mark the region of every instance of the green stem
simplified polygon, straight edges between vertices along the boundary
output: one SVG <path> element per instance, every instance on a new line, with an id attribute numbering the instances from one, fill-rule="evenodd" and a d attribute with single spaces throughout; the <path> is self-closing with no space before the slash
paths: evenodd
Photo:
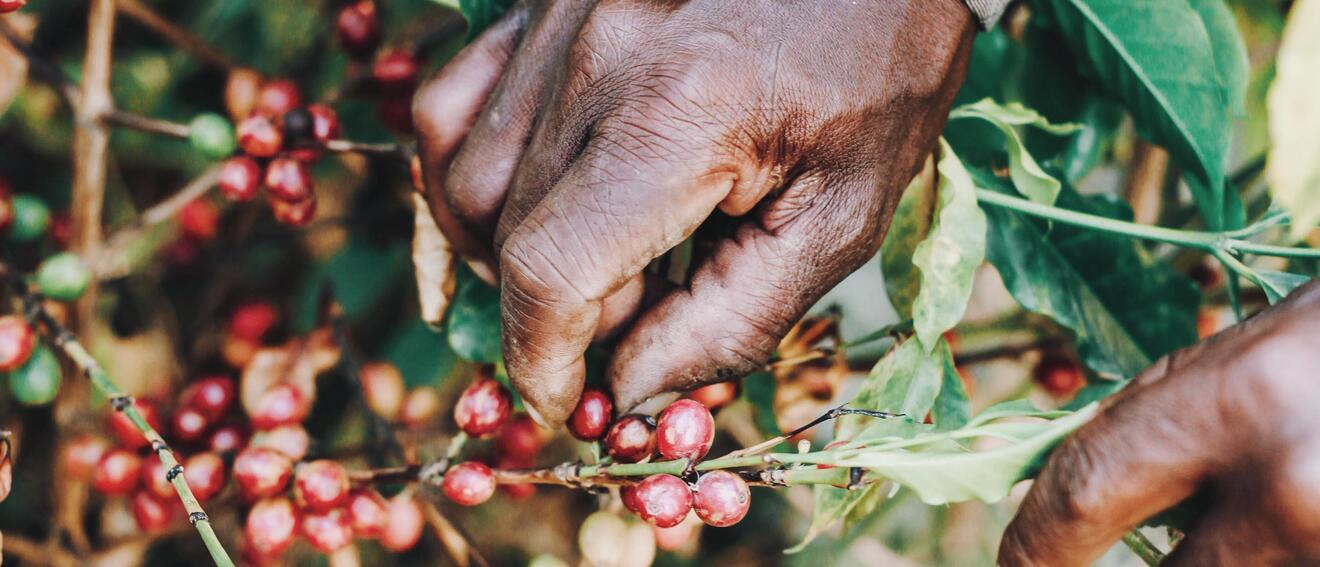
<path id="1" fill-rule="evenodd" d="M 1158 567 L 1164 558 L 1164 554 L 1148 539 L 1136 529 L 1134 529 L 1123 536 L 1122 540 L 1148 567 Z"/>

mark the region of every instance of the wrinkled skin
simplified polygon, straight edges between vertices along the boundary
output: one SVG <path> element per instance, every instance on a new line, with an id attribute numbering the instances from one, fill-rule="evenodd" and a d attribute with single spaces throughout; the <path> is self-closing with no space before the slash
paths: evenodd
<path id="1" fill-rule="evenodd" d="M 456 58 L 419 92 L 414 111 L 421 142 L 424 176 L 438 224 L 479 273 L 500 281 L 505 355 L 509 377 L 542 423 L 560 425 L 572 410 L 584 384 L 583 352 L 594 339 L 618 340 L 607 374 L 618 404 L 624 411 L 660 392 L 691 388 L 761 367 L 789 327 L 817 298 L 875 254 L 904 186 L 933 147 L 962 79 L 976 25 L 961 0 L 924 0 L 839 2 L 579 0 L 521 3 Z M 705 248 L 685 288 L 671 289 L 642 275 L 647 264 L 688 237 L 712 215 L 734 228 Z"/>
<path id="2" fill-rule="evenodd" d="M 1007 531 L 1000 548 L 1000 565 L 1082 566 L 1091 564 L 1133 526 L 1197 493 L 1209 507 L 1191 526 L 1185 539 L 1167 559 L 1165 566 L 1252 565 L 1320 565 L 1320 347 L 1320 282 L 1313 282 L 1270 310 L 1194 346 L 1161 359 L 1105 405 L 1103 412 L 1056 448 Z"/>

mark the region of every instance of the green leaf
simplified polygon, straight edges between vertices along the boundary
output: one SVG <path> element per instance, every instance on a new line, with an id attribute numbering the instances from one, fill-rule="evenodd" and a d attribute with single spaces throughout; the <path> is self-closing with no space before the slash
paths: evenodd
<path id="1" fill-rule="evenodd" d="M 1054 203 L 1060 187 L 1059 181 L 1044 171 L 1026 149 L 1015 127 L 1030 125 L 1055 135 L 1066 135 L 1077 131 L 1079 127 L 1075 125 L 1054 125 L 1037 112 L 1016 102 L 1001 105 L 987 97 L 975 103 L 954 109 L 949 116 L 950 121 L 962 118 L 978 118 L 992 124 L 1003 133 L 1007 141 L 1008 162 L 1010 173 L 1016 187 L 1030 200 L 1047 205 Z"/>
<path id="2" fill-rule="evenodd" d="M 461 13 L 468 22 L 468 40 L 474 38 L 501 16 L 508 6 L 512 4 L 512 0 L 432 0 L 436 3 Z"/>
<path id="3" fill-rule="evenodd" d="M 443 334 L 437 332 L 420 319 L 413 318 L 410 323 L 399 330 L 385 343 L 384 358 L 395 366 L 403 376 L 406 384 L 410 388 L 425 386 L 437 387 L 454 366 L 457 358 Z"/>
<path id="4" fill-rule="evenodd" d="M 1129 109 L 1142 136 L 1168 149 L 1175 160 L 1203 182 L 1194 198 L 1211 229 L 1223 226 L 1224 164 L 1231 132 L 1228 93 L 1221 78 L 1215 48 L 1202 17 L 1186 0 L 1034 0 L 1032 4 L 1069 44 L 1083 73 Z"/>
<path id="5" fill-rule="evenodd" d="M 1261 270 L 1256 272 L 1255 282 L 1260 285 L 1271 305 L 1275 304 L 1287 297 L 1293 290 L 1309 282 L 1311 278 L 1304 275 L 1274 271 Z"/>
<path id="6" fill-rule="evenodd" d="M 1224 0 L 1188 0 L 1201 19 L 1213 48 L 1213 56 L 1224 92 L 1224 96 L 1232 112 L 1240 116 L 1245 113 L 1245 101 L 1250 75 L 1250 66 L 1246 45 L 1233 14 Z"/>
<path id="7" fill-rule="evenodd" d="M 500 361 L 500 316 L 499 291 L 476 277 L 464 265 L 458 269 L 455 297 L 448 313 L 446 330 L 450 347 L 463 359 L 476 362 L 492 363 Z"/>
<path id="8" fill-rule="evenodd" d="M 336 253 L 310 271 L 297 298 L 294 327 L 304 333 L 315 325 L 322 286 L 326 281 L 331 285 L 335 298 L 343 307 L 345 316 L 351 321 L 358 321 L 378 313 L 376 307 L 384 301 L 396 301 L 398 297 L 390 292 L 400 289 L 411 270 L 406 246 L 396 240 L 381 246 L 360 231 L 350 233 L 349 241 Z"/>
<path id="9" fill-rule="evenodd" d="M 999 403 L 985 409 L 967 424 L 967 427 L 975 427 L 998 420 L 1008 418 L 1040 418 L 1053 419 L 1065 416 L 1073 412 L 1058 410 L 1043 410 L 1037 407 L 1029 399 L 1018 399 Z"/>
<path id="10" fill-rule="evenodd" d="M 922 344 L 933 349 L 944 332 L 954 327 L 962 317 L 970 297 L 975 270 L 983 262 L 985 255 L 986 219 L 976 201 L 974 185 L 970 176 L 948 143 L 941 140 L 942 156 L 937 167 L 941 177 L 938 193 L 938 207 L 936 218 L 926 239 L 917 245 L 912 257 L 913 264 L 922 271 L 921 288 L 913 304 L 914 329 Z"/>
<path id="11" fill-rule="evenodd" d="M 1291 11 L 1276 60 L 1277 74 L 1268 94 L 1269 128 L 1271 147 L 1266 170 L 1271 196 L 1292 218 L 1291 237 L 1301 238 L 1320 222 L 1320 147 L 1320 97 L 1315 96 L 1320 87 L 1320 75 L 1315 72 L 1320 66 L 1320 5 L 1312 1 L 1297 3 Z"/>
<path id="12" fill-rule="evenodd" d="M 970 419 L 971 405 L 961 376 L 950 353 L 943 361 L 942 385 L 932 408 L 932 417 L 938 431 L 946 431 L 960 428 L 967 424 Z"/>
<path id="13" fill-rule="evenodd" d="M 925 239 L 930 229 L 935 209 L 936 194 L 934 180 L 924 172 L 914 178 L 905 190 L 893 217 L 880 252 L 880 263 L 888 297 L 901 319 L 911 319 L 913 304 L 920 290 L 920 278 L 912 259 L 917 245 Z"/>

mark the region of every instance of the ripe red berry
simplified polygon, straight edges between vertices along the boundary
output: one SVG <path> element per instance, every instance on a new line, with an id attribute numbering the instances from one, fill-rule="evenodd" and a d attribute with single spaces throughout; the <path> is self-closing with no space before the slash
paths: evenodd
<path id="1" fill-rule="evenodd" d="M 720 382 L 698 388 L 689 393 L 689 397 L 706 406 L 709 410 L 714 411 L 730 403 L 736 399 L 737 395 L 737 385 L 733 382 Z"/>
<path id="2" fill-rule="evenodd" d="M 27 0 L 0 0 L 0 14 L 15 12 L 27 4 Z"/>
<path id="3" fill-rule="evenodd" d="M 651 418 L 647 416 L 636 414 L 630 414 L 619 419 L 612 425 L 605 439 L 605 443 L 608 454 L 616 460 L 621 462 L 634 463 L 639 462 L 649 457 L 654 453 L 656 445 Z"/>
<path id="4" fill-rule="evenodd" d="M 112 411 L 109 416 L 110 428 L 122 446 L 134 449 L 148 446 L 148 441 L 132 422 L 124 411 Z M 162 429 L 162 422 L 157 405 L 149 400 L 134 400 L 134 405 L 149 425 L 158 431 Z"/>
<path id="5" fill-rule="evenodd" d="M 323 512 L 342 505 L 347 499 L 350 487 L 347 471 L 337 462 L 330 460 L 318 460 L 299 465 L 295 471 L 294 480 L 294 497 L 300 507 L 314 511 Z"/>
<path id="6" fill-rule="evenodd" d="M 489 378 L 480 378 L 465 389 L 456 404 L 454 414 L 458 426 L 468 435 L 474 437 L 482 437 L 496 432 L 508 419 L 512 411 L 512 398 L 509 392 L 496 380 Z"/>
<path id="7" fill-rule="evenodd" d="M 304 427 L 298 424 L 286 424 L 266 430 L 259 431 L 253 435 L 248 446 L 271 448 L 284 454 L 292 460 L 299 461 L 306 455 L 310 446 L 310 437 Z"/>
<path id="8" fill-rule="evenodd" d="M 92 488 L 101 493 L 115 495 L 129 493 L 138 486 L 143 465 L 142 460 L 138 455 L 126 449 L 120 448 L 113 448 L 103 454 L 94 471 L 92 478 Z"/>
<path id="9" fill-rule="evenodd" d="M 218 454 L 211 452 L 202 452 L 191 455 L 184 461 L 184 478 L 194 495 L 199 501 L 204 502 L 215 496 L 224 488 L 226 473 L 224 461 Z"/>
<path id="10" fill-rule="evenodd" d="M 219 212 L 211 202 L 205 199 L 197 199 L 188 203 L 181 208 L 179 214 L 180 229 L 185 236 L 200 241 L 207 241 L 214 237 L 219 227 Z"/>
<path id="11" fill-rule="evenodd" d="M 35 345 L 34 336 L 30 327 L 22 317 L 11 315 L 0 317 L 0 371 L 8 372 L 16 369 L 23 365 L 29 358 Z"/>
<path id="12" fill-rule="evenodd" d="M 288 457 L 272 449 L 264 448 L 248 448 L 240 452 L 233 462 L 233 474 L 242 493 L 249 499 L 256 499 L 278 495 L 283 492 L 289 481 L 292 471 L 292 463 Z"/>
<path id="13" fill-rule="evenodd" d="M 372 68 L 373 76 L 382 90 L 398 93 L 403 92 L 410 92 L 415 84 L 420 65 L 416 57 L 409 51 L 397 48 L 384 51 L 377 59 Z"/>
<path id="14" fill-rule="evenodd" d="M 194 382 L 184 389 L 180 396 L 180 401 L 183 406 L 197 410 L 210 421 L 216 421 L 223 417 L 230 408 L 234 400 L 235 394 L 235 387 L 233 381 L 223 376 L 212 376 Z"/>
<path id="15" fill-rule="evenodd" d="M 717 470 L 703 474 L 698 480 L 693 498 L 693 508 L 704 523 L 717 527 L 727 527 L 735 524 L 742 520 L 748 512 L 751 502 L 750 491 L 745 481 L 737 475 L 727 471 Z"/>
<path id="16" fill-rule="evenodd" d="M 239 122 L 236 129 L 239 147 L 249 156 L 266 158 L 275 156 L 283 148 L 283 133 L 268 116 L 261 114 L 254 114 Z"/>
<path id="17" fill-rule="evenodd" d="M 131 503 L 132 512 L 138 526 L 145 532 L 157 532 L 167 528 L 172 521 L 178 516 L 172 512 L 176 509 L 174 501 L 158 497 L 147 491 L 143 490 L 135 493 L 132 498 Z"/>
<path id="18" fill-rule="evenodd" d="M 342 49 L 352 57 L 361 59 L 370 55 L 378 46 L 380 39 L 380 25 L 373 0 L 358 0 L 343 7 L 338 14 L 336 30 Z"/>
<path id="19" fill-rule="evenodd" d="M 410 134 L 415 130 L 412 118 L 412 100 L 410 96 L 390 95 L 378 100 L 376 110 L 377 118 L 388 128 L 400 134 Z"/>
<path id="20" fill-rule="evenodd" d="M 619 493 L 622 504 L 627 510 L 640 515 L 644 507 L 642 502 L 637 498 L 637 487 L 635 486 L 626 486 L 620 487 Z"/>
<path id="21" fill-rule="evenodd" d="M 1086 380 L 1077 364 L 1066 356 L 1052 354 L 1044 356 L 1034 369 L 1034 379 L 1043 388 L 1052 395 L 1058 397 L 1070 396 L 1085 385 Z"/>
<path id="22" fill-rule="evenodd" d="M 275 219 L 282 224 L 289 226 L 298 227 L 304 226 L 311 222 L 315 215 L 317 202 L 314 194 L 301 201 L 288 202 L 274 198 L 268 199 Z"/>
<path id="23" fill-rule="evenodd" d="M 274 556 L 283 552 L 293 543 L 299 522 L 297 513 L 292 504 L 287 498 L 272 498 L 258 501 L 249 512 L 245 525 L 245 533 L 246 541 L 258 555 L 266 557 Z"/>
<path id="24" fill-rule="evenodd" d="M 678 525 L 691 510 L 693 498 L 690 490 L 684 481 L 672 475 L 656 474 L 646 478 L 637 485 L 634 497 L 641 505 L 641 510 L 637 512 L 642 519 L 653 525 L 666 528 Z"/>
<path id="25" fill-rule="evenodd" d="M 313 184 L 310 172 L 305 162 L 290 158 L 278 158 L 271 161 L 267 166 L 265 176 L 265 184 L 268 192 L 273 198 L 292 203 L 302 202 L 311 197 Z"/>
<path id="26" fill-rule="evenodd" d="M 531 497 L 535 492 L 535 485 L 530 483 L 507 483 L 498 485 L 498 489 L 506 494 L 514 500 L 523 500 Z M 507 455 L 501 455 L 497 461 L 496 466 L 501 469 L 513 469 L 530 468 L 534 465 L 531 460 Z"/>
<path id="27" fill-rule="evenodd" d="M 260 301 L 251 301 L 240 305 L 231 313 L 229 324 L 229 333 L 237 338 L 253 342 L 260 342 L 278 320 L 278 312 L 274 306 L 269 303 Z"/>
<path id="28" fill-rule="evenodd" d="M 424 427 L 432 423 L 440 413 L 441 407 L 438 395 L 433 388 L 421 387 L 409 391 L 405 398 L 403 407 L 400 413 L 400 422 L 408 428 L 416 429 Z"/>
<path id="29" fill-rule="evenodd" d="M 384 362 L 376 362 L 363 365 L 359 375 L 365 403 L 371 411 L 386 421 L 395 421 L 398 417 L 403 405 L 406 392 L 403 377 L 394 365 Z"/>
<path id="30" fill-rule="evenodd" d="M 311 411 L 311 401 L 296 387 L 290 384 L 278 384 L 260 396 L 251 408 L 249 418 L 253 427 L 260 430 L 268 429 L 287 424 L 296 424 L 302 422 Z"/>
<path id="31" fill-rule="evenodd" d="M 252 157 L 242 156 L 234 156 L 225 161 L 218 174 L 217 184 L 222 195 L 232 201 L 240 202 L 249 200 L 256 196 L 261 178 L 261 170 L 259 165 Z"/>
<path id="32" fill-rule="evenodd" d="M 319 512 L 304 512 L 301 522 L 301 531 L 303 535 L 314 548 L 323 553 L 332 553 L 352 543 L 353 531 L 350 525 L 347 513 L 341 509 L 336 508 Z"/>
<path id="33" fill-rule="evenodd" d="M 279 79 L 266 82 L 261 87 L 256 104 L 255 112 L 275 119 L 296 108 L 302 106 L 302 95 L 296 84 L 289 80 Z"/>
<path id="34" fill-rule="evenodd" d="M 63 473 L 80 480 L 89 480 L 92 476 L 100 459 L 109 447 L 109 443 L 102 437 L 91 434 L 79 434 L 69 439 L 63 446 L 61 454 L 61 462 Z"/>
<path id="35" fill-rule="evenodd" d="M 496 487 L 496 482 L 491 469 L 484 464 L 473 461 L 467 461 L 454 466 L 445 473 L 442 486 L 443 492 L 455 503 L 465 506 L 473 506 L 483 503 L 493 495 Z"/>
<path id="36" fill-rule="evenodd" d="M 186 442 L 196 441 L 203 438 L 211 423 L 202 412 L 194 408 L 185 406 L 177 409 L 171 416 L 171 432 L 176 440 Z"/>
<path id="37" fill-rule="evenodd" d="M 240 426 L 236 424 L 227 424 L 215 429 L 212 433 L 208 442 L 208 446 L 211 451 L 223 454 L 235 451 L 242 448 L 246 443 L 247 439 L 247 435 L 244 429 Z"/>
<path id="38" fill-rule="evenodd" d="M 322 145 L 327 141 L 339 138 L 341 134 L 341 125 L 336 111 L 328 105 L 318 103 L 307 106 L 307 110 L 313 119 L 313 140 Z"/>
<path id="39" fill-rule="evenodd" d="M 570 432 L 577 438 L 584 441 L 592 441 L 600 439 L 605 433 L 612 417 L 613 409 L 612 403 L 609 397 L 601 391 L 593 389 L 588 389 L 583 392 L 577 406 L 570 416 L 567 425 Z"/>
<path id="40" fill-rule="evenodd" d="M 683 399 L 675 402 L 666 408 L 658 418 L 656 433 L 659 452 L 667 459 L 671 460 L 685 458 L 696 460 L 704 456 L 713 444 L 714 428 L 713 418 L 705 406 L 693 400 Z"/>
<path id="41" fill-rule="evenodd" d="M 404 492 L 395 496 L 388 501 L 386 511 L 386 525 L 379 539 L 381 545 L 391 552 L 399 553 L 413 548 L 421 538 L 424 526 L 424 517 L 421 507 L 410 494 Z"/>
<path id="42" fill-rule="evenodd" d="M 374 489 L 367 489 L 357 490 L 351 493 L 345 507 L 351 527 L 356 535 L 363 538 L 377 538 L 383 533 L 387 522 L 387 501 Z"/>
<path id="43" fill-rule="evenodd" d="M 147 492 L 159 498 L 166 499 L 174 497 L 176 492 L 172 484 L 167 478 L 167 470 L 163 463 L 156 454 L 151 454 L 142 459 L 142 465 L 140 469 L 141 487 Z"/>
<path id="44" fill-rule="evenodd" d="M 520 414 L 515 417 L 501 429 L 496 440 L 497 445 L 500 451 L 505 457 L 529 461 L 533 459 L 544 446 L 547 440 L 543 431 L 527 414 Z"/>

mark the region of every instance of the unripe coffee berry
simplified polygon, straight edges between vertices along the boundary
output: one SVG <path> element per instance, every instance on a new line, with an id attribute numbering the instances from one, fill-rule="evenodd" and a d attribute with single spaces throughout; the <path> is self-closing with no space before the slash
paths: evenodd
<path id="1" fill-rule="evenodd" d="M 444 494 L 456 503 L 465 506 L 473 506 L 483 503 L 493 495 L 496 487 L 496 481 L 490 468 L 481 463 L 473 461 L 467 461 L 451 467 L 444 475 L 442 487 Z"/>
<path id="2" fill-rule="evenodd" d="M 609 397 L 601 391 L 593 389 L 588 389 L 583 392 L 577 405 L 568 420 L 567 425 L 570 432 L 577 438 L 584 441 L 592 441 L 597 440 L 604 436 L 612 418 L 613 406 Z"/>
<path id="3" fill-rule="evenodd" d="M 10 391 L 16 401 L 26 406 L 41 406 L 51 403 L 58 395 L 61 379 L 59 363 L 48 348 L 37 346 L 27 360 L 27 361 L 9 374 Z"/>
<path id="4" fill-rule="evenodd" d="M 352 543 L 353 531 L 349 523 L 348 516 L 344 510 L 337 508 L 318 512 L 305 512 L 301 520 L 301 533 L 316 550 L 328 554 L 338 550 Z"/>
<path id="5" fill-rule="evenodd" d="M 114 448 L 105 452 L 98 463 L 92 477 L 92 488 L 101 493 L 112 495 L 127 494 L 132 491 L 138 486 L 143 465 L 142 460 L 137 454 L 122 448 Z"/>
<path id="6" fill-rule="evenodd" d="M 259 73 L 251 69 L 239 68 L 229 72 L 224 93 L 225 105 L 230 117 L 236 121 L 248 116 L 254 111 L 263 79 Z"/>
<path id="7" fill-rule="evenodd" d="M 277 495 L 283 492 L 289 481 L 292 471 L 292 463 L 288 457 L 277 451 L 267 448 L 249 448 L 240 452 L 233 462 L 233 473 L 241 492 L 249 499 L 258 499 Z"/>
<path id="8" fill-rule="evenodd" d="M 398 419 L 406 393 L 403 377 L 394 365 L 384 362 L 366 363 L 361 369 L 359 375 L 365 403 L 370 410 L 384 420 L 392 422 Z"/>
<path id="9" fill-rule="evenodd" d="M 717 527 L 725 527 L 733 525 L 742 520 L 748 512 L 751 502 L 750 491 L 745 481 L 737 475 L 728 471 L 716 470 L 704 474 L 698 479 L 693 499 L 693 509 L 705 524 Z"/>
<path id="10" fill-rule="evenodd" d="M 347 500 L 350 486 L 347 470 L 337 462 L 330 460 L 318 460 L 299 465 L 295 471 L 294 482 L 294 497 L 300 507 L 314 511 L 323 512 L 342 505 Z"/>
<path id="11" fill-rule="evenodd" d="M 630 414 L 619 419 L 612 425 L 605 439 L 605 444 L 608 454 L 618 462 L 635 463 L 647 459 L 654 453 L 656 445 L 653 429 L 653 420 L 648 416 L 637 414 Z"/>
<path id="12" fill-rule="evenodd" d="M 311 197 L 313 184 L 310 171 L 304 162 L 290 158 L 278 158 L 271 161 L 267 166 L 265 176 L 265 185 L 269 193 L 273 198 L 290 203 L 302 202 Z"/>
<path id="13" fill-rule="evenodd" d="M 36 274 L 36 283 L 45 297 L 59 301 L 71 301 L 76 299 L 84 293 L 90 284 L 91 274 L 81 258 L 75 254 L 66 252 L 50 256 L 41 263 Z"/>
<path id="14" fill-rule="evenodd" d="M 604 510 L 600 510 L 593 513 L 585 519 L 579 529 L 578 538 L 579 549 L 586 565 L 605 566 L 621 565 L 627 543 L 628 524 L 616 514 Z"/>
<path id="15" fill-rule="evenodd" d="M 199 501 L 204 502 L 218 494 L 224 487 L 226 476 L 226 471 L 224 461 L 218 454 L 211 452 L 201 452 L 189 456 L 184 462 L 184 478 L 194 495 Z"/>
<path id="16" fill-rule="evenodd" d="M 229 200 L 239 202 L 250 200 L 257 195 L 262 173 L 259 165 L 252 157 L 242 156 L 235 156 L 225 161 L 218 174 L 217 184 L 222 195 Z"/>
<path id="17" fill-rule="evenodd" d="M 284 115 L 291 110 L 302 106 L 302 96 L 298 87 L 291 81 L 283 79 L 269 81 L 263 84 L 260 90 L 254 111 L 259 114 L 269 117 L 273 120 Z"/>
<path id="18" fill-rule="evenodd" d="M 300 423 L 307 417 L 311 409 L 311 402 L 297 387 L 290 384 L 278 384 L 260 396 L 250 409 L 249 419 L 253 427 L 260 430 L 269 429 L 282 425 Z"/>
<path id="19" fill-rule="evenodd" d="M 430 387 L 420 387 L 409 391 L 405 398 L 403 407 L 400 412 L 400 422 L 408 428 L 417 429 L 431 424 L 437 417 L 442 409 L 438 394 Z"/>
<path id="20" fill-rule="evenodd" d="M 144 447 L 148 445 L 148 441 L 132 422 L 125 411 L 117 411 L 111 410 L 108 421 L 112 431 L 122 446 L 133 449 Z M 159 410 L 156 404 L 150 400 L 140 399 L 134 399 L 133 405 L 151 427 L 158 431 L 162 429 L 162 421 Z"/>
<path id="21" fill-rule="evenodd" d="M 709 450 L 713 442 L 714 432 L 714 421 L 708 409 L 698 402 L 688 399 L 683 399 L 675 402 L 662 411 L 658 418 L 656 431 L 658 451 L 668 460 L 684 458 L 695 460 L 704 456 Z"/>
<path id="22" fill-rule="evenodd" d="M 679 524 L 692 509 L 692 494 L 686 483 L 678 477 L 664 474 L 656 474 L 646 478 L 636 486 L 635 498 L 640 504 L 639 517 L 651 524 L 660 527 L 671 527 Z"/>
<path id="23" fill-rule="evenodd" d="M 387 502 L 378 492 L 373 489 L 368 488 L 355 491 L 351 493 L 345 506 L 350 524 L 356 536 L 369 539 L 379 537 L 384 530 L 387 522 Z"/>
<path id="24" fill-rule="evenodd" d="M 211 113 L 204 113 L 196 116 L 189 124 L 189 141 L 193 149 L 205 157 L 213 159 L 220 159 L 231 155 L 235 148 L 235 132 L 229 121 L 219 115 Z"/>
<path id="25" fill-rule="evenodd" d="M 379 539 L 382 546 L 391 552 L 398 553 L 409 550 L 417 544 L 421 537 L 425 523 L 422 509 L 415 499 L 408 492 L 403 492 L 388 500 L 386 511 L 386 525 Z"/>
<path id="26" fill-rule="evenodd" d="M 179 398 L 182 405 L 196 410 L 209 420 L 214 421 L 219 420 L 231 407 L 235 397 L 235 387 L 233 381 L 223 376 L 212 376 L 194 382 L 185 388 Z"/>
<path id="27" fill-rule="evenodd" d="M 13 315 L 0 316 L 0 371 L 11 371 L 23 365 L 31 355 L 35 344 L 34 336 L 28 323 L 21 317 Z"/>
<path id="28" fill-rule="evenodd" d="M 282 149 L 284 141 L 283 133 L 268 116 L 261 114 L 254 114 L 239 122 L 237 128 L 238 144 L 248 156 L 267 158 L 275 156 Z"/>
<path id="29" fill-rule="evenodd" d="M 269 498 L 257 502 L 250 511 L 246 520 L 244 531 L 247 542 L 258 555 L 270 557 L 282 553 L 293 543 L 298 527 L 298 516 L 291 502 L 286 498 Z"/>
<path id="30" fill-rule="evenodd" d="M 380 38 L 380 25 L 377 15 L 374 0 L 357 0 L 341 8 L 336 18 L 336 30 L 342 49 L 352 57 L 359 59 L 365 58 L 373 52 L 379 44 Z"/>
<path id="31" fill-rule="evenodd" d="M 456 404 L 454 414 L 457 425 L 468 435 L 474 437 L 481 437 L 495 433 L 507 422 L 512 410 L 512 398 L 509 392 L 496 380 L 489 378 L 480 378 L 464 390 Z"/>
<path id="32" fill-rule="evenodd" d="M 45 235 L 51 221 L 51 213 L 49 207 L 40 199 L 31 195 L 20 194 L 11 197 L 12 220 L 8 236 L 10 239 L 21 242 L 29 242 L 40 238 Z"/>

